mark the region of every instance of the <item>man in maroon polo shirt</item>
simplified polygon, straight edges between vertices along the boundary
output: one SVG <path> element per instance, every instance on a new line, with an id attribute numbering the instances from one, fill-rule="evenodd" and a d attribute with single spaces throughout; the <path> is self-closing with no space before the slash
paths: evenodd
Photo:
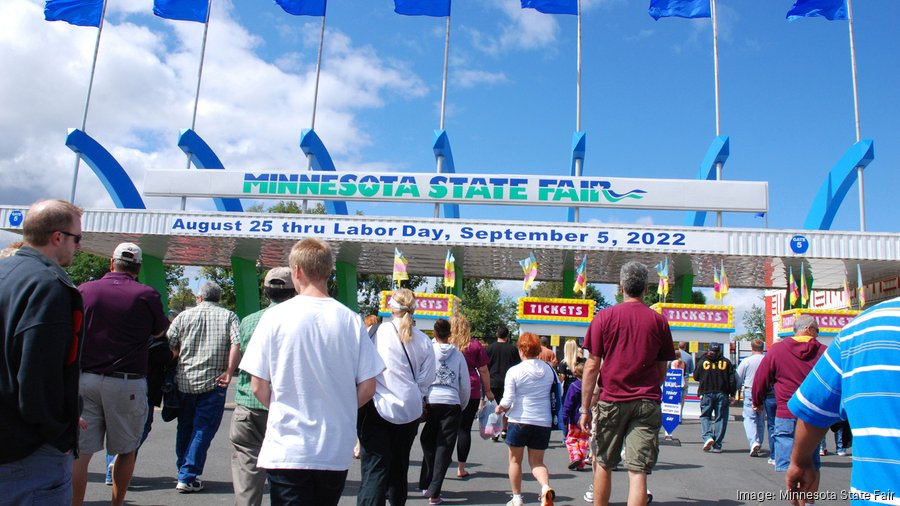
<path id="1" fill-rule="evenodd" d="M 142 251 L 136 244 L 122 242 L 115 250 L 110 263 L 110 272 L 99 280 L 85 283 L 78 288 L 84 300 L 85 312 L 85 335 L 81 360 L 82 372 L 80 386 L 83 401 L 82 424 L 79 440 L 81 452 L 73 466 L 73 505 L 81 506 L 86 489 L 88 467 L 92 454 L 104 448 L 104 435 L 108 453 L 117 455 L 112 474 L 112 505 L 122 505 L 134 468 L 136 451 L 140 444 L 148 416 L 147 387 L 148 348 L 151 339 L 162 335 L 168 327 L 168 320 L 164 314 L 160 296 L 156 290 L 137 281 L 142 261 Z"/>
<path id="2" fill-rule="evenodd" d="M 620 284 L 623 294 L 623 303 L 599 311 L 589 326 L 583 346 L 590 352 L 583 374 L 584 393 L 579 424 L 584 432 L 591 430 L 592 386 L 597 385 L 600 389 L 592 446 L 596 461 L 594 469 L 594 504 L 604 506 L 609 504 L 612 472 L 622 459 L 621 454 L 624 446 L 624 467 L 629 473 L 628 505 L 642 505 L 647 503 L 646 477 L 655 465 L 658 457 L 658 434 L 662 420 L 660 408 L 661 388 L 666 372 L 667 362 L 675 359 L 674 345 L 667 320 L 643 303 L 649 272 L 646 266 L 637 262 L 628 262 L 620 269 Z"/>

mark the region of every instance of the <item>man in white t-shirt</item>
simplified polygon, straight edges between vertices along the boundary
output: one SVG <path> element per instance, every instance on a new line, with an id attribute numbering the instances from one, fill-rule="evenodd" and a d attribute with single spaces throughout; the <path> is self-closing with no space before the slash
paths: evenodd
<path id="1" fill-rule="evenodd" d="M 269 410 L 266 434 L 258 457 L 258 466 L 267 470 L 272 504 L 338 505 L 352 457 L 355 438 L 357 409 L 374 397 L 375 377 L 384 370 L 384 363 L 376 352 L 360 317 L 328 295 L 326 284 L 334 263 L 332 249 L 324 241 L 310 238 L 296 243 L 291 250 L 290 265 L 294 285 L 299 290 L 297 296 L 270 309 L 262 316 L 239 367 L 251 375 L 251 388 L 254 394 Z"/>

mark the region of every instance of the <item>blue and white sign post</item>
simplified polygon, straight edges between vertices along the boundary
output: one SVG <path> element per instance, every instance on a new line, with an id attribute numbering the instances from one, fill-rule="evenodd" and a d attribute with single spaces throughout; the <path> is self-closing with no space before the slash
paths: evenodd
<path id="1" fill-rule="evenodd" d="M 681 409 L 682 389 L 684 378 L 682 369 L 670 368 L 667 372 L 665 381 L 663 385 L 661 409 L 662 413 L 662 425 L 666 433 L 667 440 L 671 438 L 671 435 L 680 424 L 681 420 Z"/>

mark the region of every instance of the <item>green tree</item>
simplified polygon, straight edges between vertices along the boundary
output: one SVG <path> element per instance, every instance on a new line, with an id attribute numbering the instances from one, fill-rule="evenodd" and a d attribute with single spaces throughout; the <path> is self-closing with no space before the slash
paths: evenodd
<path id="1" fill-rule="evenodd" d="M 529 294 L 531 297 L 539 297 L 558 298 L 562 296 L 562 291 L 563 287 L 561 281 L 545 281 L 534 284 Z M 595 310 L 599 310 L 610 306 L 610 303 L 605 299 L 604 295 L 591 284 L 587 284 L 586 293 L 585 298 L 595 300 Z M 575 298 L 581 298 L 576 295 Z"/>
<path id="2" fill-rule="evenodd" d="M 189 279 L 185 277 L 178 280 L 174 286 L 170 286 L 169 305 L 170 309 L 180 312 L 196 304 L 196 296 L 192 289 L 190 288 Z"/>
<path id="3" fill-rule="evenodd" d="M 89 281 L 97 280 L 101 278 L 110 271 L 110 258 L 97 255 L 79 250 L 74 256 L 71 264 L 66 270 L 73 283 L 77 286 Z"/>
<path id="4" fill-rule="evenodd" d="M 494 340 L 495 331 L 501 324 L 509 326 L 512 331 L 515 327 L 516 302 L 503 296 L 493 280 L 482 278 L 463 278 L 460 312 L 467 317 L 470 323 L 472 337 L 481 337 L 489 342 Z M 435 288 L 435 293 L 444 293 L 443 279 L 440 279 Z"/>
<path id="5" fill-rule="evenodd" d="M 765 341 L 765 315 L 762 306 L 754 304 L 743 316 L 742 321 L 747 333 L 735 336 L 735 340 L 750 340 L 758 338 Z"/>
<path id="6" fill-rule="evenodd" d="M 358 301 L 360 314 L 364 315 L 377 314 L 380 308 L 380 293 L 383 291 L 388 291 L 393 289 L 392 275 L 376 274 L 363 274 L 358 276 Z M 408 280 L 402 283 L 402 288 L 408 288 L 415 291 L 420 287 L 425 284 L 426 279 L 424 276 L 410 275 Z"/>

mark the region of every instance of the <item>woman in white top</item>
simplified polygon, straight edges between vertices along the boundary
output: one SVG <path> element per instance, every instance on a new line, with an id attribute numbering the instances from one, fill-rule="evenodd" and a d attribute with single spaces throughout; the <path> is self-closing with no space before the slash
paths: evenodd
<path id="1" fill-rule="evenodd" d="M 431 342 L 425 334 L 415 328 L 412 316 L 416 308 L 414 293 L 406 288 L 394 292 L 388 304 L 392 312 L 392 321 L 381 324 L 372 340 L 387 368 L 376 378 L 376 391 L 372 401 L 360 409 L 358 417 L 358 435 L 361 446 L 361 482 L 357 500 L 357 506 L 383 506 L 387 499 L 393 506 L 404 505 L 407 499 L 409 455 L 423 412 L 424 400 L 435 377 L 435 360 Z"/>
<path id="2" fill-rule="evenodd" d="M 454 344 L 447 342 L 451 332 L 451 324 L 446 319 L 437 319 L 434 324 L 434 336 L 433 347 L 436 364 L 435 379 L 428 392 L 425 422 L 420 439 L 423 456 L 418 488 L 429 498 L 429 505 L 444 503 L 440 497 L 443 482 L 452 459 L 452 453 L 456 443 L 462 412 L 462 407 L 468 403 L 471 391 L 467 364 L 463 355 Z"/>
<path id="3" fill-rule="evenodd" d="M 505 378 L 504 395 L 496 410 L 497 414 L 506 413 L 509 420 L 506 442 L 509 448 L 509 476 L 513 497 L 506 506 L 521 506 L 523 502 L 521 494 L 522 472 L 522 464 L 525 448 L 528 447 L 528 458 L 532 473 L 541 486 L 540 498 L 542 506 L 553 506 L 555 493 L 549 484 L 549 473 L 543 461 L 544 453 L 549 445 L 552 419 L 550 391 L 556 381 L 556 372 L 547 364 L 538 358 L 542 349 L 539 337 L 532 333 L 524 333 L 519 338 L 517 345 L 522 362 L 509 369 Z"/>

